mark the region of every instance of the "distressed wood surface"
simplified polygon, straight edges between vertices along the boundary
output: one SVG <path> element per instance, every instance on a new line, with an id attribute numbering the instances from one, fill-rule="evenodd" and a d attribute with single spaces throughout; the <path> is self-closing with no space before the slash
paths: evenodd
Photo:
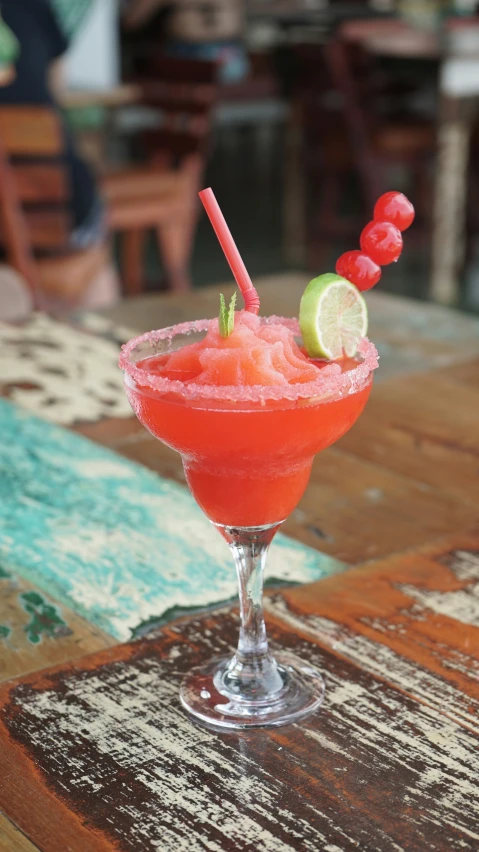
<path id="1" fill-rule="evenodd" d="M 340 577 L 300 589 L 288 590 L 267 600 L 268 612 L 306 636 L 312 636 L 352 662 L 479 734 L 479 532 L 468 536 L 458 535 L 421 549 L 349 571 L 344 579 Z"/>
<path id="2" fill-rule="evenodd" d="M 0 849 L 32 850 L 15 824 L 44 852 L 123 850 L 286 852 L 299 849 L 329 852 L 476 851 L 479 845 L 477 776 L 479 771 L 479 535 L 461 533 L 477 524 L 478 481 L 479 321 L 443 309 L 373 293 L 371 334 L 382 354 L 380 377 L 363 418 L 341 443 L 316 460 L 309 490 L 284 529 L 316 551 L 284 538 L 273 551 L 270 573 L 281 580 L 311 580 L 363 560 L 382 559 L 312 585 L 272 592 L 266 607 L 274 646 L 291 648 L 327 672 L 328 689 L 324 709 L 304 724 L 273 732 L 218 734 L 193 726 L 178 706 L 178 682 L 189 666 L 235 644 L 238 623 L 229 609 L 169 625 L 143 640 L 95 652 L 113 640 L 69 611 L 68 605 L 121 640 L 148 630 L 178 607 L 212 604 L 235 592 L 230 556 L 183 488 L 154 476 L 133 460 L 182 483 L 180 459 L 153 440 L 132 417 L 114 417 L 91 399 L 88 418 L 73 428 L 97 444 L 19 412 L 0 399 L 3 455 L 0 451 L 0 678 L 23 674 L 0 688 L 0 805 L 13 823 L 0 821 Z M 81 317 L 89 332 L 107 338 L 110 356 L 123 336 L 116 323 L 145 328 L 216 313 L 218 287 L 191 296 L 133 300 L 109 318 Z M 293 315 L 306 280 L 300 275 L 261 282 L 264 311 Z M 79 406 L 70 395 L 51 412 L 56 420 Z M 165 521 L 165 508 L 188 520 L 187 527 Z M 181 537 L 199 542 L 199 552 L 175 547 Z M 5 577 L 18 568 L 23 578 Z"/>
<path id="3" fill-rule="evenodd" d="M 196 726 L 182 713 L 177 696 L 180 677 L 189 667 L 210 657 L 213 651 L 231 651 L 236 639 L 238 620 L 225 610 L 165 628 L 155 638 L 117 647 L 85 659 L 80 663 L 43 673 L 3 687 L 0 698 L 0 804 L 44 852 L 96 850 L 208 850 L 212 852 L 289 852 L 293 850 L 340 852 L 362 849 L 380 852 L 477 850 L 479 832 L 475 815 L 478 804 L 479 739 L 469 727 L 446 716 L 442 710 L 392 685 L 390 672 L 371 673 L 346 659 L 343 651 L 297 614 L 294 626 L 278 620 L 274 611 L 269 627 L 274 647 L 290 648 L 326 673 L 328 687 L 323 709 L 303 724 L 275 731 L 229 734 L 212 732 Z"/>
<path id="4" fill-rule="evenodd" d="M 393 381 L 375 387 L 365 412 L 351 431 L 336 446 L 363 459 L 429 486 L 435 495 L 448 495 L 459 502 L 477 507 L 479 503 L 479 360 L 447 370 Z"/>
<path id="5" fill-rule="evenodd" d="M 132 412 L 124 394 L 122 378 L 117 366 L 119 345 L 131 336 L 132 332 L 115 328 L 104 320 L 91 317 L 85 322 L 89 333 L 53 319 L 43 314 L 34 314 L 28 322 L 20 326 L 0 322 L 0 395 L 7 396 L 15 403 L 47 420 L 68 426 L 78 421 L 97 421 L 106 417 L 129 418 Z"/>
<path id="6" fill-rule="evenodd" d="M 333 447 L 315 459 L 311 481 L 301 502 L 284 525 L 284 532 L 349 564 L 380 558 L 431 541 L 445 534 L 470 528 L 476 521 L 478 512 L 475 508 L 448 495 L 439 493 L 418 480 L 399 475 L 379 465 L 368 462 Z"/>
<path id="7" fill-rule="evenodd" d="M 35 671 L 97 651 L 115 643 L 114 639 L 64 606 L 59 606 L 55 600 L 17 575 L 5 569 L 0 562 L 0 682 L 29 672 Z"/>
<path id="8" fill-rule="evenodd" d="M 7 571 L 15 571 L 107 633 L 123 641 L 176 611 L 209 606 L 234 597 L 237 588 L 232 558 L 227 545 L 199 509 L 187 489 L 160 478 L 153 473 L 72 432 L 37 419 L 0 399 L 0 472 L 0 560 Z M 277 537 L 270 556 L 269 579 L 278 582 L 308 582 L 344 568 L 337 560 L 281 535 Z"/>
<path id="9" fill-rule="evenodd" d="M 0 814 L 0 852 L 36 852 L 38 847 L 34 846 L 3 814 Z"/>
<path id="10" fill-rule="evenodd" d="M 381 365 L 369 404 L 362 418 L 340 444 L 316 460 L 309 490 L 284 529 L 295 538 L 350 564 L 381 557 L 459 529 L 466 529 L 474 522 L 475 500 L 479 493 L 475 461 L 478 446 L 475 413 L 479 391 L 471 375 L 475 362 L 462 362 L 479 351 L 479 321 L 436 306 L 414 303 L 379 293 L 371 295 L 372 335 L 381 350 Z M 68 342 L 68 361 L 97 358 L 99 353 L 90 342 L 85 350 L 84 339 L 101 335 L 99 346 L 108 346 L 109 363 L 116 346 L 131 332 L 117 323 L 147 327 L 214 313 L 220 287 L 214 287 L 191 294 L 187 300 L 177 296 L 148 297 L 130 301 L 111 312 L 111 318 L 88 314 L 80 319 L 89 334 L 76 331 Z M 185 484 L 180 458 L 154 440 L 133 417 L 105 417 L 95 422 L 75 424 L 74 429 L 167 477 Z M 292 274 L 259 281 L 265 310 L 293 314 L 305 283 L 304 276 Z M 52 417 L 71 411 L 59 400 L 49 409 Z M 88 389 L 88 380 L 76 391 L 75 412 Z M 40 372 L 51 356 L 48 346 L 39 352 Z M 69 336 L 56 323 L 52 339 L 58 342 Z M 102 412 L 93 413 L 90 399 L 84 407 L 85 416 L 95 419 Z M 20 402 L 31 398 L 28 389 L 19 387 Z M 434 373 L 412 375 L 417 369 L 435 368 Z M 35 334 L 27 328 L 28 346 L 33 345 Z M 469 372 L 469 381 L 460 378 L 459 370 Z M 45 318 L 37 320 L 45 333 Z M 91 368 L 85 370 L 86 377 L 95 375 Z"/>
<path id="11" fill-rule="evenodd" d="M 479 390 L 479 359 L 474 359 L 470 361 L 448 368 L 441 371 L 441 377 L 443 381 L 451 382 L 455 385 L 462 385 Z"/>

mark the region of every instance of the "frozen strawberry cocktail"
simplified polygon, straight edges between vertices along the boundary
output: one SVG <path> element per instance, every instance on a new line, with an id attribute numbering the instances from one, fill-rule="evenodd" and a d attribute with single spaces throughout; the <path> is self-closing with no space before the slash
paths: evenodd
<path id="1" fill-rule="evenodd" d="M 188 484 L 199 505 L 214 523 L 232 526 L 257 526 L 282 522 L 297 505 L 307 485 L 314 455 L 334 442 L 350 428 L 363 409 L 370 391 L 372 370 L 377 366 L 377 354 L 371 343 L 363 342 L 357 358 L 335 363 L 312 361 L 298 346 L 293 331 L 300 332 L 296 321 L 288 320 L 261 320 L 252 314 L 242 312 L 236 315 L 234 331 L 226 338 L 219 333 L 217 320 L 187 326 L 188 333 L 194 335 L 200 325 L 207 328 L 201 340 L 174 349 L 175 342 L 184 342 L 183 328 L 169 330 L 166 338 L 150 334 L 152 346 L 161 342 L 173 351 L 141 359 L 129 373 L 126 388 L 132 407 L 143 424 L 159 439 L 181 453 Z"/>
<path id="2" fill-rule="evenodd" d="M 271 655 L 267 642 L 262 605 L 263 574 L 269 545 L 281 524 L 297 505 L 306 489 L 315 455 L 338 440 L 356 421 L 367 402 L 378 361 L 376 349 L 366 336 L 368 320 L 366 303 L 360 291 L 371 288 L 381 277 L 380 265 L 396 260 L 402 248 L 402 232 L 413 219 L 411 203 L 398 193 L 389 193 L 377 203 L 374 220 L 363 231 L 360 251 L 348 252 L 339 259 L 335 273 L 325 273 L 309 282 L 299 305 L 299 320 L 259 316 L 259 300 L 210 189 L 200 194 L 244 298 L 245 310 L 235 312 L 235 296 L 228 307 L 221 296 L 219 316 L 150 332 L 124 345 L 120 361 L 128 397 L 139 420 L 154 435 L 181 455 L 189 488 L 200 506 L 230 545 L 238 573 L 241 621 L 239 642 L 236 656 L 215 660 L 188 673 L 180 691 L 182 705 L 199 720 L 221 727 L 236 728 L 290 723 L 315 710 L 323 700 L 324 684 L 319 672 L 290 654 Z"/>

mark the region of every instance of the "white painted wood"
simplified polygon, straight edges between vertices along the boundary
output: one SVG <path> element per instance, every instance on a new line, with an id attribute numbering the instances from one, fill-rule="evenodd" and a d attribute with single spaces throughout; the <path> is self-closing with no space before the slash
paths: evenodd
<path id="1" fill-rule="evenodd" d="M 401 690 L 420 699 L 437 711 L 443 712 L 456 723 L 469 726 L 479 734 L 477 722 L 479 711 L 479 701 L 466 695 L 442 678 L 400 655 L 389 647 L 359 634 L 332 620 L 321 616 L 297 616 L 289 609 L 285 600 L 279 595 L 272 598 L 265 598 L 265 608 L 293 629 L 310 635 L 361 668 L 393 684 Z M 470 657 L 463 661 L 457 660 L 456 669 L 474 679 L 479 675 L 479 671 Z M 369 625 L 376 628 L 379 634 L 386 629 L 381 622 L 375 621 Z M 418 599 L 417 614 L 419 620 L 425 608 Z M 403 588 L 404 593 L 410 593 L 411 587 Z"/>
<path id="2" fill-rule="evenodd" d="M 36 758 L 69 795 L 88 795 L 93 808 L 107 801 L 111 810 L 110 822 L 120 846 L 191 852 L 223 852 L 224 848 L 253 849 L 263 852 L 348 852 L 352 849 L 403 852 L 404 846 L 376 825 L 372 837 L 364 838 L 364 813 L 357 807 L 355 824 L 341 820 L 324 794 L 324 781 L 318 780 L 316 801 L 307 803 L 307 817 L 298 814 L 297 755 L 272 739 L 262 738 L 265 755 L 280 752 L 274 773 L 256 760 L 247 739 L 224 737 L 190 723 L 177 702 L 177 650 L 173 645 L 169 660 L 159 658 L 153 650 L 141 659 L 112 663 L 90 672 L 68 674 L 61 690 L 29 691 L 18 698 L 22 712 L 15 723 L 35 749 Z M 349 776 L 366 785 L 369 777 L 383 775 L 389 780 L 389 792 L 399 785 L 403 793 L 405 827 L 416 837 L 418 851 L 426 837 L 440 826 L 445 839 L 444 848 L 477 849 L 479 833 L 469 817 L 477 799 L 477 739 L 470 731 L 431 708 L 409 699 L 367 674 L 353 681 L 339 662 L 336 670 L 320 647 L 301 641 L 296 648 L 303 658 L 322 669 L 329 663 L 327 699 L 323 710 L 293 734 L 305 738 L 313 755 L 323 756 L 323 763 L 344 774 L 344 784 L 350 787 Z M 189 639 L 216 647 L 220 636 L 208 637 L 200 620 L 189 624 Z M 123 772 L 123 781 L 111 796 L 112 773 Z M 372 795 L 365 785 L 364 798 Z M 456 847 L 457 831 L 463 836 Z M 256 744 L 261 732 L 254 733 Z M 130 818 L 124 828 L 124 815 Z"/>
<path id="3" fill-rule="evenodd" d="M 0 383 L 13 385 L 23 383 L 33 384 L 35 388 L 27 390 L 17 386 L 11 390 L 10 398 L 24 408 L 50 421 L 68 426 L 79 420 L 94 422 L 105 417 L 127 418 L 133 415 L 124 391 L 122 377 L 118 367 L 119 344 L 98 335 L 99 327 L 113 329 L 110 323 L 92 316 L 90 321 L 98 334 L 89 334 L 56 321 L 43 314 L 35 314 L 26 325 L 15 326 L 0 322 Z M 119 329 L 114 335 L 118 341 L 124 342 L 133 332 Z"/>

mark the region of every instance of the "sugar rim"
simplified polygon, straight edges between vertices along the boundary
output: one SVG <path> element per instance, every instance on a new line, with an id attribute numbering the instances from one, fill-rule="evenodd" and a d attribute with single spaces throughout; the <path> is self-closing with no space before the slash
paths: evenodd
<path id="1" fill-rule="evenodd" d="M 342 396 L 355 393 L 364 388 L 372 373 L 378 366 L 379 358 L 376 348 L 366 337 L 360 340 L 357 353 L 364 359 L 353 369 L 343 373 L 338 363 L 331 363 L 320 370 L 317 379 L 306 383 L 290 385 L 215 386 L 198 384 L 193 382 L 188 384 L 156 375 L 136 366 L 130 359 L 135 348 L 142 343 L 150 343 L 153 347 L 158 341 L 172 339 L 177 335 L 207 331 L 212 321 L 209 319 L 182 323 L 162 329 L 148 332 L 133 339 L 122 346 L 119 365 L 123 372 L 140 385 L 160 393 L 175 393 L 186 399 L 201 399 L 246 402 L 262 402 L 268 400 L 293 400 L 325 396 Z M 300 334 L 299 322 L 295 319 L 272 316 L 260 319 L 265 325 L 280 324 L 286 327 L 296 336 Z"/>

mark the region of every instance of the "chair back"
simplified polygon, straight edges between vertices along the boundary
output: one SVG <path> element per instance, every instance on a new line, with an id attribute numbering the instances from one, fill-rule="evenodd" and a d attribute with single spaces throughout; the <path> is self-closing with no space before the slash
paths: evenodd
<path id="1" fill-rule="evenodd" d="M 332 84 L 341 97 L 342 107 L 342 116 L 350 145 L 352 156 L 355 162 L 362 185 L 365 199 L 373 204 L 378 192 L 375 159 L 372 144 L 372 134 L 376 123 L 373 108 L 376 92 L 373 84 L 372 69 L 364 52 L 358 45 L 352 44 L 340 38 L 334 38 L 324 46 L 324 59 Z"/>
<path id="2" fill-rule="evenodd" d="M 35 254 L 50 254 L 64 249 L 71 231 L 70 194 L 66 170 L 62 159 L 64 152 L 64 141 L 60 119 L 53 110 L 47 107 L 15 106 L 0 106 L 0 241 L 6 253 L 8 262 L 22 274 L 33 289 L 38 285 L 34 259 Z"/>
<path id="3" fill-rule="evenodd" d="M 187 155 L 196 154 L 205 156 L 208 145 L 212 111 L 217 95 L 217 63 L 208 61 L 159 57 L 150 61 L 148 76 L 139 79 L 143 92 L 143 103 L 160 111 L 162 118 L 162 126 L 159 130 L 146 131 L 143 135 L 150 156 L 166 159 L 168 165 L 178 165 Z"/>

